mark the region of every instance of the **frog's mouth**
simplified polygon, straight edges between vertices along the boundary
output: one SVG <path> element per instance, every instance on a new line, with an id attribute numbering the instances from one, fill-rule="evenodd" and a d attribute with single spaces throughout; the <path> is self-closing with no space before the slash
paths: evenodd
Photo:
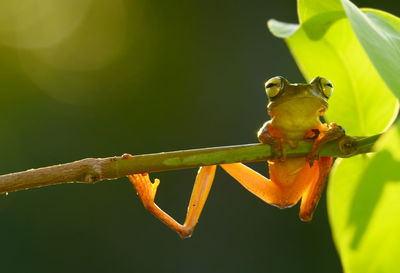
<path id="1" fill-rule="evenodd" d="M 269 111 L 281 111 L 279 110 L 288 111 L 304 111 L 309 112 L 318 113 L 319 115 L 323 115 L 327 109 L 328 105 L 327 101 L 322 98 L 316 99 L 315 97 L 303 96 L 294 96 L 296 97 L 289 98 L 284 101 L 270 101 L 267 107 Z"/>

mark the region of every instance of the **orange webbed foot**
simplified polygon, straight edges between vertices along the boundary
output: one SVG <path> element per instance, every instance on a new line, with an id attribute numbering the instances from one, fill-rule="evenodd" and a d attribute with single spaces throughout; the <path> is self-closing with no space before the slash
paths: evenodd
<path id="1" fill-rule="evenodd" d="M 134 186 L 145 207 L 147 208 L 150 206 L 154 205 L 154 201 L 157 190 L 158 187 L 160 183 L 160 179 L 155 179 L 153 184 L 151 181 L 149 177 L 148 173 L 144 173 L 140 174 L 137 174 L 127 175 Z"/>
<path id="2" fill-rule="evenodd" d="M 160 179 L 155 179 L 153 184 L 150 179 L 148 173 L 135 174 L 127 175 L 134 186 L 145 208 L 171 228 L 177 232 L 182 238 L 190 237 L 197 223 L 209 193 L 214 178 L 216 167 L 215 165 L 212 166 L 204 166 L 200 168 L 197 176 L 190 200 L 186 217 L 184 224 L 182 225 L 157 206 L 154 202 L 155 196 L 157 192 L 157 188 L 160 183 Z"/>

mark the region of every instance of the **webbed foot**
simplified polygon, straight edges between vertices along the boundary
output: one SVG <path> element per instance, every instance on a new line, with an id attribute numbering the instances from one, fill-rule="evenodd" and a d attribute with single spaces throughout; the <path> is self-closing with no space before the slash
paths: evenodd
<path id="1" fill-rule="evenodd" d="M 139 196 L 142 201 L 144 206 L 147 208 L 154 206 L 154 201 L 157 190 L 158 187 L 160 183 L 160 179 L 155 179 L 153 184 L 151 181 L 149 177 L 148 173 L 144 173 L 140 174 L 133 174 L 128 176 L 130 180 L 134 186 Z"/>

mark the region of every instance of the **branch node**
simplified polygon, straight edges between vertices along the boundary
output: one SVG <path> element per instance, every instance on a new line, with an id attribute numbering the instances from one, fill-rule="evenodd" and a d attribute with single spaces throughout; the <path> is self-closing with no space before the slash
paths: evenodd
<path id="1" fill-rule="evenodd" d="M 360 137 L 356 137 L 346 135 L 339 139 L 339 144 L 338 142 L 340 152 L 346 157 L 349 157 L 356 154 L 358 151 L 356 143 L 356 141 L 360 139 Z"/>
<path id="2" fill-rule="evenodd" d="M 88 183 L 92 183 L 93 184 L 100 181 L 101 179 L 101 177 L 99 173 L 93 170 L 89 170 L 91 171 L 88 171 L 84 177 L 84 182 Z"/>

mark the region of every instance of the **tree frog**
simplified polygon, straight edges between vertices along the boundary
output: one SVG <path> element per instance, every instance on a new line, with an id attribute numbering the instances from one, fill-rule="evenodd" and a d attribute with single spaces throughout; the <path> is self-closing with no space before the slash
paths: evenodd
<path id="1" fill-rule="evenodd" d="M 333 161 L 333 157 L 319 157 L 319 150 L 326 142 L 334 140 L 344 136 L 344 129 L 333 122 L 328 126 L 320 121 L 320 118 L 328 108 L 328 99 L 333 91 L 332 83 L 327 79 L 320 77 L 316 77 L 308 84 L 291 83 L 283 77 L 278 76 L 272 78 L 265 83 L 265 88 L 268 99 L 267 107 L 270 118 L 260 129 L 257 135 L 260 142 L 272 145 L 274 153 L 281 156 L 277 158 L 268 160 L 270 180 L 241 163 L 221 164 L 220 166 L 249 191 L 267 203 L 282 209 L 294 206 L 301 198 L 300 219 L 304 221 L 310 221 L 320 197 Z M 200 167 L 196 178 L 184 224 L 180 224 L 157 206 L 154 202 L 155 195 L 160 181 L 156 178 L 153 184 L 146 173 L 128 175 L 145 207 L 158 218 L 178 233 L 182 238 L 190 237 L 197 223 L 213 182 L 216 169 L 216 165 Z M 287 158 L 285 144 L 293 148 L 297 146 L 298 140 L 306 140 L 313 141 L 312 149 L 306 157 Z"/>

